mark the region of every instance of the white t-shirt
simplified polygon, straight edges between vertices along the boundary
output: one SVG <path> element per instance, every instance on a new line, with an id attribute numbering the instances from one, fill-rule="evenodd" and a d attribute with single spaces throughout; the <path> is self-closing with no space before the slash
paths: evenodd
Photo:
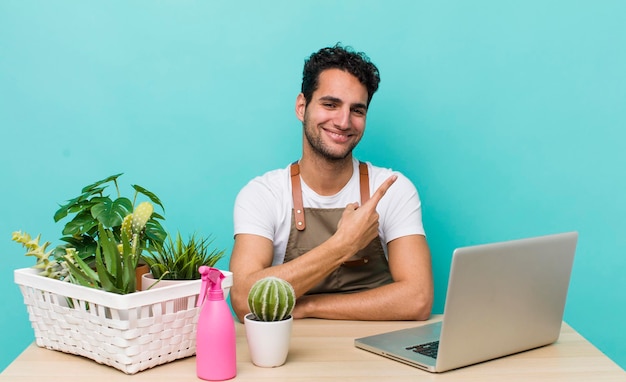
<path id="1" fill-rule="evenodd" d="M 273 266 L 283 263 L 291 225 L 293 202 L 292 198 L 289 165 L 285 168 L 271 171 L 253 179 L 239 192 L 235 202 L 234 213 L 234 234 L 253 234 L 268 238 L 273 242 L 274 250 Z M 421 203 L 417 190 L 410 180 L 400 173 L 387 169 L 373 166 L 368 161 L 370 196 L 391 174 L 397 174 L 398 178 L 378 204 L 377 209 L 379 216 L 379 233 L 386 254 L 387 252 L 387 243 L 399 237 L 415 234 L 424 235 L 421 212 Z M 344 208 L 347 204 L 360 201 L 358 160 L 353 159 L 353 175 L 345 187 L 333 196 L 323 196 L 316 193 L 302 181 L 303 207 L 308 208 Z"/>

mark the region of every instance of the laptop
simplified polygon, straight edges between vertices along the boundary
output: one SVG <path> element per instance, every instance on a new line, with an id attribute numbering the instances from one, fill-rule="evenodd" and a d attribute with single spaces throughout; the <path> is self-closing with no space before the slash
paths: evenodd
<path id="1" fill-rule="evenodd" d="M 441 321 L 416 327 L 355 339 L 355 347 L 431 372 L 442 372 L 490 360 L 550 344 L 558 339 L 563 318 L 565 304 L 578 236 L 577 231 L 504 242 L 457 248 L 453 254 L 443 317 Z"/>

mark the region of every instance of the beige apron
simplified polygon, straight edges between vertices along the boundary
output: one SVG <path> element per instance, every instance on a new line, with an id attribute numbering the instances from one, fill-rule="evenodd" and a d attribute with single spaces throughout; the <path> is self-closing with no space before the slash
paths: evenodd
<path id="1" fill-rule="evenodd" d="M 344 208 L 323 209 L 319 208 L 303 208 L 299 165 L 295 163 L 290 167 L 291 175 L 292 193 L 294 205 L 290 234 L 286 248 L 284 263 L 290 261 L 298 257 L 323 243 L 335 233 Z M 332 293 L 338 292 L 347 293 L 370 289 L 387 284 L 393 281 L 380 239 L 378 236 L 349 260 L 336 269 L 316 286 L 307 292 L 307 294 Z M 369 182 L 367 165 L 361 162 L 359 167 L 360 176 L 361 205 L 369 199 Z"/>

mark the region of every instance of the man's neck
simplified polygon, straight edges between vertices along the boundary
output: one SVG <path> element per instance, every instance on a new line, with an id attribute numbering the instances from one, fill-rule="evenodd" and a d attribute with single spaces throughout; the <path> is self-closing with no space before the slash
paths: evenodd
<path id="1" fill-rule="evenodd" d="M 353 172 L 353 165 L 352 154 L 340 161 L 329 161 L 323 158 L 309 156 L 303 155 L 299 162 L 301 176 L 304 182 L 314 191 L 318 194 L 326 196 L 333 195 L 339 192 L 348 182 L 352 176 Z"/>

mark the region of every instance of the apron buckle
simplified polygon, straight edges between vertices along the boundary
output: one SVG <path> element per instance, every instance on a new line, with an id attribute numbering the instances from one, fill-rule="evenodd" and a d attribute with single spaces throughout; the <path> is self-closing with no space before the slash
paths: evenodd
<path id="1" fill-rule="evenodd" d="M 351 267 L 356 267 L 365 265 L 370 262 L 368 261 L 370 260 L 368 256 L 366 256 L 364 257 L 359 259 L 346 261 L 342 263 L 342 266 Z"/>

